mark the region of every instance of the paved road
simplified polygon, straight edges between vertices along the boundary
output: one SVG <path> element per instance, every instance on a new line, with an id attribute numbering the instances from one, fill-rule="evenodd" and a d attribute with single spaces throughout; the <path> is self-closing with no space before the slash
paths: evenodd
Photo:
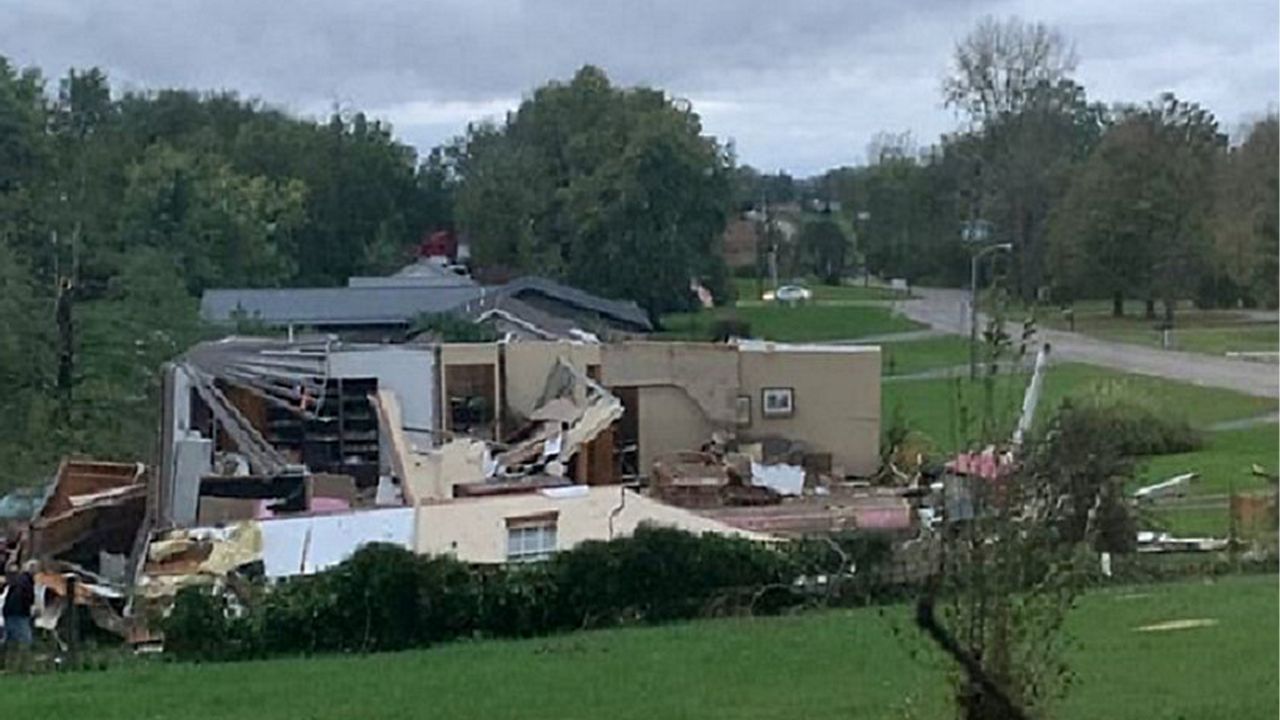
<path id="1" fill-rule="evenodd" d="M 1055 330 L 1040 329 L 1039 335 L 1042 340 L 1050 343 L 1054 360 L 1088 363 L 1133 373 L 1156 376 L 1204 386 L 1224 388 L 1260 397 L 1280 397 L 1280 369 L 1276 365 L 1201 354 L 1173 351 L 1095 339 L 1081 334 Z M 958 334 L 968 334 L 968 294 L 965 290 L 912 288 L 917 299 L 896 302 L 897 311 L 912 319 L 926 324 L 935 329 Z"/>

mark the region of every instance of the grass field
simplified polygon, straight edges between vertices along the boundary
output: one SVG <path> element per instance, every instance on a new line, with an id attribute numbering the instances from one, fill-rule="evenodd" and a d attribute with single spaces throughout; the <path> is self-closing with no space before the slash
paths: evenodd
<path id="1" fill-rule="evenodd" d="M 1177 311 L 1171 339 L 1173 349 L 1216 355 L 1233 352 L 1277 351 L 1280 347 L 1280 330 L 1274 320 L 1260 320 L 1242 312 L 1227 310 L 1203 311 L 1187 305 Z M 1086 301 L 1075 305 L 1075 331 L 1106 340 L 1157 347 L 1162 343 L 1161 333 L 1155 327 L 1159 321 L 1144 318 L 1142 303 L 1126 302 L 1126 316 L 1119 318 L 1112 317 L 1110 301 Z M 1069 329 L 1066 319 L 1058 308 L 1040 308 L 1036 313 L 1041 326 L 1064 330 Z M 1026 315 L 1027 309 L 1010 310 L 1010 317 L 1016 319 Z"/>
<path id="2" fill-rule="evenodd" d="M 794 307 L 770 305 L 750 306 L 671 315 L 663 318 L 664 331 L 656 336 L 661 339 L 705 340 L 710 338 L 713 324 L 718 319 L 734 317 L 749 324 L 751 335 L 758 338 L 783 342 L 808 342 L 853 339 L 874 335 L 919 330 L 922 326 L 908 319 L 895 315 L 886 307 L 809 304 Z"/>
<path id="3" fill-rule="evenodd" d="M 1153 482 L 1187 472 L 1198 472 L 1201 478 L 1191 486 L 1194 494 L 1220 494 L 1234 491 L 1245 492 L 1267 489 L 1268 481 L 1253 476 L 1250 472 L 1251 465 L 1257 464 L 1272 472 L 1276 470 L 1277 456 L 1280 451 L 1280 426 L 1273 423 L 1245 429 L 1206 433 L 1206 447 L 1198 451 L 1150 458 L 1144 463 L 1143 479 Z"/>
<path id="4" fill-rule="evenodd" d="M 865 301 L 887 301 L 905 299 L 908 295 L 882 286 L 865 287 L 860 285 L 828 285 L 810 280 L 803 285 L 812 291 L 814 300 L 818 302 Z M 739 303 L 750 303 L 761 300 L 761 286 L 755 279 L 735 278 L 734 282 Z M 770 289 L 767 281 L 762 287 Z"/>
<path id="5" fill-rule="evenodd" d="M 116 670 L 0 680 L 0 706 L 15 717 L 55 716 L 72 704 L 100 720 L 147 718 L 435 718 L 609 718 L 613 720 L 668 718 L 834 719 L 839 718 L 947 718 L 948 666 L 909 623 L 906 607 L 807 614 L 783 618 L 715 620 L 656 628 L 592 632 L 524 641 L 486 641 L 397 654 L 283 660 L 221 665 L 142 664 Z M 1077 678 L 1072 693 L 1053 709 L 1055 718 L 1129 720 L 1244 720 L 1276 717 L 1278 608 L 1275 575 L 1099 591 L 1084 597 L 1068 619 L 1069 659 Z M 1162 632 L 1138 632 L 1136 628 L 1166 620 L 1214 619 L 1214 626 Z"/>
<path id="6" fill-rule="evenodd" d="M 1143 462 L 1140 483 L 1154 482 L 1187 472 L 1199 472 L 1200 478 L 1189 486 L 1188 496 L 1224 495 L 1232 491 L 1243 493 L 1264 492 L 1274 487 L 1270 482 L 1251 473 L 1251 465 L 1256 464 L 1273 473 L 1277 471 L 1277 457 L 1280 452 L 1280 426 L 1273 423 L 1245 429 L 1207 433 L 1205 447 L 1198 451 L 1148 458 Z M 1163 510 L 1155 515 L 1175 534 L 1224 537 L 1229 529 L 1228 511 L 1224 503 L 1220 509 L 1196 508 Z"/>
<path id="7" fill-rule="evenodd" d="M 968 341 L 955 335 L 915 340 L 877 343 L 881 346 L 882 368 L 884 376 L 897 376 L 914 374 L 936 369 L 963 365 L 968 362 Z"/>
<path id="8" fill-rule="evenodd" d="M 1225 390 L 1203 387 L 1145 376 L 1129 375 L 1097 367 L 1079 364 L 1054 364 L 1048 369 L 1038 415 L 1044 417 L 1066 398 L 1094 391 L 1104 391 L 1136 399 L 1167 415 L 1185 418 L 1195 426 L 1205 426 L 1216 422 L 1255 416 L 1276 410 L 1274 400 L 1252 397 Z M 975 418 L 980 416 L 984 403 L 983 384 L 965 379 L 914 380 L 883 384 L 882 390 L 882 417 L 887 424 L 895 415 L 895 408 L 912 428 L 927 435 L 944 449 L 955 449 L 976 434 L 975 420 L 969 420 L 969 432 L 964 432 L 964 417 Z M 1011 429 L 1019 411 L 1028 375 L 1002 375 L 997 379 L 991 407 L 1002 426 Z"/>

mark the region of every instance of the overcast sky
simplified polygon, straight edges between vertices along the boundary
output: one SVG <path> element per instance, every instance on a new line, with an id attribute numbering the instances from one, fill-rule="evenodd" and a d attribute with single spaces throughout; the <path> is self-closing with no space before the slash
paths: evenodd
<path id="1" fill-rule="evenodd" d="M 463 131 L 467 121 L 500 116 L 540 83 L 569 76 L 583 63 L 599 64 L 617 83 L 654 85 L 692 101 L 710 134 L 734 140 L 740 159 L 768 171 L 783 169 L 799 176 L 862 160 L 869 139 L 878 131 L 911 131 L 923 145 L 956 126 L 956 118 L 941 107 L 939 87 L 955 42 L 983 15 L 1015 15 L 1055 25 L 1076 42 L 1080 61 L 1077 76 L 1093 98 L 1107 102 L 1146 100 L 1167 89 L 1210 108 L 1228 129 L 1277 105 L 1280 46 L 1276 0 L 891 0 L 766 2 L 753 0 L 305 0 L 0 0 L 0 53 L 21 65 L 38 65 L 52 78 L 72 67 L 101 66 L 117 88 L 183 87 L 233 90 L 315 118 L 338 104 L 391 120 L 398 136 L 423 151 Z"/>

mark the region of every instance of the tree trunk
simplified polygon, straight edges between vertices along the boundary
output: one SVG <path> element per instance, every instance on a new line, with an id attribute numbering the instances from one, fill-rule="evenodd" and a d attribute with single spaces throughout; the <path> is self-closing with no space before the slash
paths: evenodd
<path id="1" fill-rule="evenodd" d="M 1145 302 L 1144 318 L 1148 320 L 1152 320 L 1156 319 L 1155 304 L 1155 300 L 1151 298 L 1147 298 Z"/>
<path id="2" fill-rule="evenodd" d="M 1113 295 L 1113 301 L 1112 316 L 1118 318 L 1124 316 L 1124 297 L 1122 291 L 1116 291 Z"/>
<path id="3" fill-rule="evenodd" d="M 1173 327 L 1176 302 L 1171 300 L 1163 300 L 1164 320 L 1166 325 L 1171 328 Z"/>

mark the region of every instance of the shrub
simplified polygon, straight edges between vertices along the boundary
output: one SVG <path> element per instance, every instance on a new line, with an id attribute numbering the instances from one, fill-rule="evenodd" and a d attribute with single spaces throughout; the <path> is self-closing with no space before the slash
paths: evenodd
<path id="1" fill-rule="evenodd" d="M 1064 403 L 1061 422 L 1075 426 L 1089 425 L 1100 435 L 1109 438 L 1119 453 L 1130 457 L 1188 452 L 1201 448 L 1204 442 L 1202 434 L 1183 419 L 1161 414 L 1142 404 L 1097 396 L 1077 405 Z"/>
<path id="2" fill-rule="evenodd" d="M 791 587 L 793 579 L 806 573 L 839 572 L 842 563 L 855 563 L 859 572 L 843 600 L 865 601 L 883 581 L 884 575 L 863 571 L 889 560 L 888 540 L 850 535 L 833 542 L 795 543 L 778 550 L 744 539 L 710 534 L 698 536 L 674 529 L 642 526 L 631 536 L 610 541 L 588 541 L 543 563 L 474 567 L 446 557 L 418 557 L 398 546 L 369 544 L 329 571 L 279 582 L 256 598 L 242 617 L 230 612 L 226 602 L 206 591 L 180 593 L 172 616 L 165 621 L 166 649 L 180 659 L 233 659 L 257 655 L 395 650 L 468 637 L 527 637 L 587 627 L 663 622 L 739 612 L 776 613 L 806 600 Z"/>
<path id="3" fill-rule="evenodd" d="M 731 317 L 717 319 L 712 324 L 710 330 L 710 339 L 714 342 L 723 342 L 735 338 L 750 338 L 750 323 L 740 319 Z"/>
<path id="4" fill-rule="evenodd" d="M 179 659 L 194 661 L 215 661 L 243 659 L 257 655 L 261 649 L 259 629 L 253 615 L 233 612 L 225 597 L 208 587 L 186 587 L 177 592 L 171 613 L 160 624 L 166 639 L 165 650 Z"/>

